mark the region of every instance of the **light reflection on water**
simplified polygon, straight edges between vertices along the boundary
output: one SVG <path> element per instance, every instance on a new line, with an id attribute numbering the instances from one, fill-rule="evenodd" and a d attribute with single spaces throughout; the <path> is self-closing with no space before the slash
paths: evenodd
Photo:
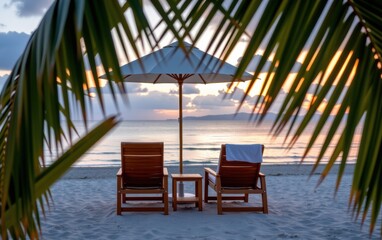
<path id="1" fill-rule="evenodd" d="M 299 139 L 289 151 L 287 149 L 287 144 L 283 144 L 285 133 L 276 138 L 272 137 L 269 133 L 271 127 L 271 123 L 264 123 L 259 126 L 245 121 L 215 121 L 194 120 L 190 121 L 184 121 L 183 128 L 183 154 L 184 164 L 198 164 L 203 165 L 216 164 L 219 156 L 220 148 L 221 144 L 228 143 L 237 143 L 242 144 L 257 143 L 265 145 L 264 158 L 264 164 L 293 164 L 300 163 L 310 136 L 313 126 L 310 127 L 306 133 L 302 134 Z M 165 165 L 178 165 L 179 153 L 179 130 L 177 121 L 126 121 L 121 123 L 79 160 L 75 166 L 120 166 L 120 144 L 122 141 L 141 142 L 165 142 Z M 325 136 L 319 136 L 318 142 L 313 145 L 312 149 L 304 161 L 304 163 L 314 163 L 321 147 Z M 355 162 L 360 137 L 359 132 L 355 137 L 353 147 L 348 158 L 350 163 Z M 328 152 L 332 152 L 339 137 L 340 136 L 336 136 L 336 140 L 329 145 Z M 84 128 L 81 122 L 76 122 L 79 132 L 83 132 Z M 324 158 L 325 163 L 328 159 L 328 153 Z"/>

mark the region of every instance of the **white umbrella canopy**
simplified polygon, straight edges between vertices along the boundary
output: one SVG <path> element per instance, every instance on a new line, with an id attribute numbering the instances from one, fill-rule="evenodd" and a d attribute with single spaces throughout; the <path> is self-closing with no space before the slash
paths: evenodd
<path id="1" fill-rule="evenodd" d="M 177 41 L 154 52 L 144 56 L 121 67 L 121 72 L 127 82 L 152 83 L 182 83 L 203 84 L 229 82 L 232 81 L 237 69 L 236 67 L 202 51 L 195 47 L 191 49 L 191 44 L 184 42 L 185 49 L 182 49 L 179 45 Z M 235 81 L 243 81 L 252 79 L 252 75 L 246 72 L 245 72 L 240 79 L 235 79 Z"/>
<path id="2" fill-rule="evenodd" d="M 185 42 L 182 49 L 177 41 L 156 51 L 144 56 L 121 67 L 121 72 L 125 82 L 146 83 L 177 83 L 179 87 L 179 147 L 180 173 L 183 173 L 183 140 L 182 84 L 203 84 L 250 80 L 253 76 L 246 72 L 238 79 L 233 79 L 237 69 L 236 67 L 202 51 L 195 47 L 191 49 L 191 45 Z"/>

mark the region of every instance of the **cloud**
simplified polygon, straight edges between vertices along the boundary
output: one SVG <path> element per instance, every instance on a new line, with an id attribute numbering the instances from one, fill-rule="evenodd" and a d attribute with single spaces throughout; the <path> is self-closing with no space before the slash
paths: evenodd
<path id="1" fill-rule="evenodd" d="M 138 83 L 124 83 L 125 90 L 127 91 L 127 94 L 146 93 L 148 93 L 148 89 L 142 87 L 142 84 Z M 101 87 L 101 90 L 103 94 L 111 94 L 112 92 L 108 82 L 106 83 L 104 87 Z M 112 85 L 116 94 L 118 94 L 120 93 L 119 88 L 116 83 L 112 83 Z M 97 88 L 93 87 L 88 90 L 92 93 L 96 93 L 96 89 Z"/>
<path id="2" fill-rule="evenodd" d="M 177 118 L 179 106 L 178 107 L 179 99 L 177 95 L 171 95 L 165 92 L 151 91 L 145 94 L 128 92 L 127 97 L 127 102 L 118 94 L 116 95 L 118 110 L 111 94 L 105 92 L 103 95 L 105 107 L 106 115 L 117 114 L 119 113 L 122 118 L 126 120 L 133 120 L 148 119 L 152 120 L 169 119 Z M 97 98 L 91 98 L 93 109 L 89 116 L 94 119 L 100 119 L 102 115 L 101 109 Z M 192 99 L 184 96 L 183 99 L 183 109 L 186 110 Z M 73 117 L 81 120 L 81 116 L 77 114 Z"/>
<path id="3" fill-rule="evenodd" d="M 148 91 L 148 89 L 147 88 L 143 88 L 142 89 L 141 84 L 127 84 L 132 86 L 127 87 L 128 94 L 129 93 L 147 93 Z M 125 85 L 126 87 L 126 84 Z"/>
<path id="4" fill-rule="evenodd" d="M 193 85 L 185 84 L 182 89 L 183 90 L 183 94 L 187 95 L 188 94 L 200 94 L 200 90 Z M 178 90 L 171 89 L 169 93 L 172 94 L 178 94 Z"/>
<path id="5" fill-rule="evenodd" d="M 235 87 L 232 92 L 233 93 L 225 93 L 227 92 L 223 89 L 219 91 L 219 94 L 225 98 L 234 100 L 241 101 L 241 100 L 245 93 L 244 90 L 239 88 Z M 251 97 L 249 96 L 247 96 L 247 99 Z M 228 83 L 227 86 L 229 85 Z"/>
<path id="6" fill-rule="evenodd" d="M 6 6 L 12 5 L 16 5 L 17 13 L 20 17 L 24 17 L 39 16 L 43 15 L 48 8 L 49 8 L 53 1 L 51 0 L 32 0 L 34 1 L 28 0 L 11 0 L 10 4 L 6 4 Z"/>
<path id="7" fill-rule="evenodd" d="M 250 72 L 254 72 L 258 66 L 262 57 L 261 55 L 256 54 L 251 60 L 246 69 L 246 71 Z M 261 70 L 262 73 L 265 73 L 269 71 L 271 67 L 271 61 L 267 60 Z M 302 64 L 300 62 L 296 62 L 294 66 L 292 68 L 291 73 L 297 73 L 300 68 Z M 241 57 L 237 59 L 238 64 L 241 62 L 242 58 L 243 57 Z"/>
<path id="8" fill-rule="evenodd" d="M 200 94 L 200 90 L 193 85 L 189 85 L 185 84 L 187 85 L 183 85 L 183 94 Z"/>
<path id="9" fill-rule="evenodd" d="M 246 71 L 250 72 L 254 72 L 258 66 L 262 57 L 261 55 L 255 55 L 251 60 L 246 69 Z M 272 62 L 268 60 L 265 64 L 261 70 L 261 72 L 268 72 L 271 66 L 271 64 Z M 237 61 L 238 65 L 241 62 L 242 58 L 241 56 Z"/>
<path id="10" fill-rule="evenodd" d="M 222 89 L 218 91 L 220 96 L 223 98 L 232 100 L 238 103 L 242 100 L 243 96 L 246 94 L 244 90 L 245 89 L 237 88 L 239 87 L 234 87 L 233 91 L 229 93 L 227 93 L 225 89 Z M 254 104 L 257 99 L 260 98 L 261 100 L 264 99 L 264 96 L 257 95 L 253 96 L 247 95 L 245 99 L 245 103 L 246 102 L 249 104 Z M 227 89 L 228 87 L 231 84 L 227 84 Z M 284 92 L 283 90 L 280 91 Z"/>
<path id="11" fill-rule="evenodd" d="M 25 33 L 19 33 L 15 32 L 1 33 L 0 31 L 0 69 L 7 70 L 11 70 L 17 60 L 20 56 L 24 50 L 27 43 L 30 37 L 31 36 Z"/>
<path id="12" fill-rule="evenodd" d="M 142 88 L 141 83 L 125 83 L 126 90 L 130 108 L 135 109 L 143 108 L 144 109 L 156 109 L 161 110 L 178 109 L 178 103 L 179 101 L 177 93 L 176 95 L 169 94 L 165 92 L 155 91 L 150 91 L 146 88 Z M 111 103 L 113 100 L 111 97 L 111 92 L 110 88 L 107 84 L 102 90 L 103 95 L 106 99 L 110 97 Z M 116 84 L 114 82 L 113 85 L 117 99 L 122 97 L 118 96 L 120 93 Z M 185 107 L 190 101 L 190 98 L 183 96 L 183 102 Z M 90 92 L 94 93 L 96 92 L 95 88 L 90 88 Z"/>
<path id="13" fill-rule="evenodd" d="M 235 102 L 230 99 L 223 99 L 222 95 L 214 96 L 216 95 L 207 95 L 205 96 L 198 96 L 193 99 L 192 104 L 196 109 L 216 109 L 222 107 L 228 107 L 235 106 Z"/>
<path id="14" fill-rule="evenodd" d="M 235 88 L 235 92 L 226 94 L 226 91 L 223 89 L 219 91 L 217 96 L 215 95 L 197 96 L 193 99 L 192 104 L 196 109 L 218 109 L 224 107 L 236 107 L 241 100 L 245 93 L 243 89 Z M 253 104 L 255 100 L 256 100 L 258 96 L 253 97 L 249 96 L 247 96 L 245 100 L 245 102 L 249 104 Z"/>
<path id="15" fill-rule="evenodd" d="M 2 28 L 6 27 L 6 25 L 2 23 L 0 23 L 0 28 Z"/>
<path id="16" fill-rule="evenodd" d="M 179 106 L 179 96 L 176 91 L 171 91 L 172 93 L 157 91 L 150 91 L 144 92 L 140 84 L 130 83 L 126 85 L 128 94 L 127 93 L 128 104 L 125 104 L 117 94 L 119 109 L 124 119 L 165 119 L 169 118 L 173 119 L 177 117 Z M 231 113 L 235 112 L 237 105 L 243 94 L 243 90 L 239 89 L 231 96 L 227 95 L 224 100 L 225 90 L 220 91 L 218 95 L 198 95 L 193 98 L 189 97 L 186 95 L 183 96 L 183 106 L 184 116 L 190 115 L 211 114 Z M 116 114 L 117 110 L 107 86 L 103 89 L 105 104 L 105 108 L 108 114 Z M 242 110 L 247 110 L 248 105 L 253 104 L 253 97 L 249 96 L 246 100 L 246 108 Z M 196 92 L 194 86 L 190 85 L 187 92 Z M 99 116 L 100 112 L 99 111 L 95 116 Z M 95 98 L 94 102 L 98 102 Z"/>
<path id="17" fill-rule="evenodd" d="M 145 95 L 141 94 L 134 94 L 129 96 L 130 104 L 132 109 L 145 109 L 166 110 L 177 110 L 178 108 L 178 104 L 179 100 L 178 96 L 172 95 L 170 95 L 167 93 L 156 91 L 152 91 Z M 190 102 L 190 98 L 186 97 L 183 97 L 183 102 L 184 108 Z"/>

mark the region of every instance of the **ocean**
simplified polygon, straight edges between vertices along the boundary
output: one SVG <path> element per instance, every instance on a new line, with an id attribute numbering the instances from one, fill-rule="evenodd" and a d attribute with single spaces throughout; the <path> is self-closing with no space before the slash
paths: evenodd
<path id="1" fill-rule="evenodd" d="M 300 164 L 306 146 L 310 138 L 314 126 L 310 126 L 306 132 L 302 134 L 300 138 L 291 149 L 287 148 L 287 141 L 284 145 L 285 131 L 276 138 L 270 134 L 271 123 L 262 123 L 260 126 L 252 122 L 234 120 L 230 121 L 224 120 L 217 121 L 205 120 L 184 120 L 183 125 L 183 161 L 184 165 L 206 165 L 217 164 L 221 144 L 229 143 L 244 144 L 265 144 L 263 164 Z M 75 165 L 78 167 L 101 167 L 120 166 L 120 143 L 124 141 L 129 142 L 164 142 L 164 157 L 166 166 L 175 165 L 179 165 L 179 130 L 178 121 L 172 120 L 162 121 L 123 121 L 81 158 Z M 305 159 L 303 164 L 314 164 L 323 142 L 319 142 L 313 146 L 309 154 Z M 358 132 L 354 139 L 353 147 L 349 156 L 349 163 L 354 163 L 356 158 L 357 148 L 359 145 L 360 134 Z M 76 122 L 79 132 L 84 132 L 84 127 L 82 122 Z M 330 144 L 328 151 L 330 153 L 334 150 L 336 140 Z M 328 153 L 324 158 L 322 162 L 327 162 L 329 157 Z M 324 136 L 318 137 L 322 141 Z M 49 165 L 49 158 L 47 162 Z"/>

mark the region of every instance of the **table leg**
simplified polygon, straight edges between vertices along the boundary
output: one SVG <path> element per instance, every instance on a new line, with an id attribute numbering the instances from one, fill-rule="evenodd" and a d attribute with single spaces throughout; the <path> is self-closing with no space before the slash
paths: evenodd
<path id="1" fill-rule="evenodd" d="M 199 197 L 198 186 L 198 180 L 196 180 L 194 181 L 195 189 L 195 197 L 198 198 Z M 195 203 L 195 207 L 198 207 L 199 205 L 197 200 Z"/>
<path id="2" fill-rule="evenodd" d="M 173 183 L 172 181 L 173 187 L 172 185 L 173 192 L 172 190 L 173 202 L 172 200 L 173 210 L 176 211 L 177 211 L 177 181 L 173 179 Z"/>
<path id="3" fill-rule="evenodd" d="M 202 211 L 202 179 L 200 179 L 197 181 L 198 199 L 199 211 Z"/>

